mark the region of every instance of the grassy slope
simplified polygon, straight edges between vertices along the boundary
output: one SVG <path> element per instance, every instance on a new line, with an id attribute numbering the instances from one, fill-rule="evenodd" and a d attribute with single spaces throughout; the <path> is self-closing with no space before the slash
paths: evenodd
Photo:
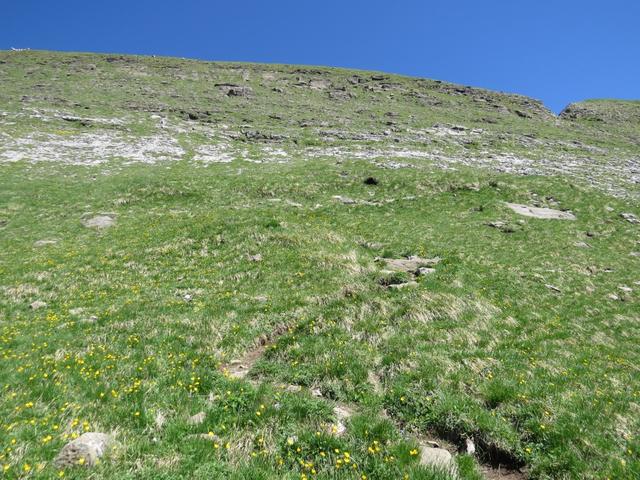
<path id="1" fill-rule="evenodd" d="M 404 433 L 436 431 L 457 441 L 471 435 L 484 456 L 503 454 L 526 464 L 534 478 L 636 478 L 640 473 L 638 430 L 638 277 L 640 228 L 618 217 L 620 212 L 640 213 L 635 205 L 559 178 L 510 176 L 470 169 L 448 172 L 418 162 L 413 169 L 387 170 L 353 158 L 308 160 L 294 154 L 288 164 L 252 164 L 240 160 L 203 167 L 187 159 L 160 165 L 89 167 L 20 162 L 0 166 L 0 219 L 0 349 L 0 464 L 8 466 L 5 476 L 58 476 L 50 461 L 67 439 L 83 430 L 116 431 L 122 447 L 117 458 L 97 467 L 98 476 L 109 478 L 297 478 L 317 472 L 316 478 L 444 478 L 416 464 L 414 441 Z M 383 113 L 391 109 L 418 128 L 444 122 L 481 126 L 498 136 L 533 133 L 550 141 L 577 140 L 638 155 L 634 126 L 593 126 L 593 120 L 557 121 L 534 109 L 530 119 L 500 110 L 490 125 L 480 120 L 495 110 L 472 97 L 441 91 L 441 84 L 424 81 L 430 96 L 444 103 L 429 108 L 377 92 L 358 92 L 357 102 L 366 112 L 344 103 L 327 102 L 325 93 L 291 87 L 285 99 L 253 82 L 254 100 L 219 98 L 211 83 L 249 70 L 252 83 L 263 69 L 293 76 L 294 67 L 208 64 L 166 59 L 106 62 L 104 57 L 33 52 L 23 56 L 3 54 L 1 111 L 16 112 L 33 107 L 58 109 L 106 117 L 135 116 L 128 133 L 140 136 L 151 129 L 147 112 L 162 111 L 177 118 L 189 111 L 209 120 L 289 135 L 289 142 L 321 144 L 315 130 L 298 127 L 297 120 L 341 119 L 349 132 L 370 132 L 385 128 Z M 382 288 L 377 256 L 397 257 L 410 254 L 443 257 L 443 262 L 414 289 L 392 291 Z M 289 327 L 253 368 L 250 377 L 261 380 L 260 386 L 224 377 L 219 366 L 253 348 L 254 340 L 282 325 Z M 577 214 L 575 223 L 519 218 L 503 206 L 502 201 L 558 205 Z M 342 438 L 326 433 L 334 400 L 359 407 Z M 63 120 L 26 120 L 2 127 L 5 133 L 18 135 L 36 128 L 83 130 Z M 101 233 L 82 227 L 81 216 L 91 212 L 114 212 L 118 225 Z M 324 398 L 281 390 L 279 383 L 320 388 Z M 393 202 L 376 205 L 342 205 L 332 195 Z M 214 431 L 220 446 L 188 438 L 189 433 Z M 189 150 L 210 139 L 182 133 L 181 142 Z M 509 235 L 483 224 L 504 219 L 517 230 Z M 522 109 L 521 98 L 492 96 L 507 109 Z M 473 459 L 459 456 L 463 477 L 475 478 Z M 358 72 L 322 69 L 336 84 Z M 188 415 L 205 410 L 205 424 L 195 427 L 187 424 Z M 491 144 L 495 151 L 525 148 L 505 141 Z M 372 388 L 370 371 L 381 377 L 382 393 Z M 27 307 L 34 300 L 46 300 L 47 308 L 33 311 Z M 57 238 L 57 244 L 34 248 L 35 240 Z M 144 76 L 141 72 L 158 68 L 178 73 Z M 90 473 L 78 468 L 65 475 L 86 479 Z M 376 187 L 362 184 L 369 174 L 380 180 Z M 391 77 L 411 88 L 420 80 Z M 263 262 L 249 262 L 247 255 L 261 253 Z M 592 248 L 575 248 L 583 240 Z M 94 314 L 96 323 L 82 321 Z"/>

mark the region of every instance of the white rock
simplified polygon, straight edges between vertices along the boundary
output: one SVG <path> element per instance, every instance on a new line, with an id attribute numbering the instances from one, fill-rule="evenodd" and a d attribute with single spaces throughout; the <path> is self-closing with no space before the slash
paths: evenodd
<path id="1" fill-rule="evenodd" d="M 409 256 L 411 257 L 394 259 L 390 258 L 376 258 L 376 261 L 382 261 L 389 270 L 396 272 L 408 272 L 413 273 L 418 272 L 420 268 L 426 268 L 428 269 L 433 267 L 441 261 L 441 257 L 427 258 L 423 258 L 416 256 Z"/>
<path id="2" fill-rule="evenodd" d="M 454 476 L 457 476 L 457 467 L 454 459 L 450 452 L 441 448 L 436 448 L 426 445 L 421 445 L 421 449 L 420 464 L 438 470 L 446 472 Z"/>
<path id="3" fill-rule="evenodd" d="M 388 288 L 396 290 L 400 290 L 409 287 L 417 287 L 418 283 L 414 281 L 408 281 L 408 282 L 397 284 L 393 284 L 388 286 Z"/>
<path id="4" fill-rule="evenodd" d="M 83 225 L 88 228 L 95 228 L 99 229 L 108 228 L 115 224 L 115 220 L 112 216 L 106 215 L 99 215 L 83 220 Z"/>
<path id="5" fill-rule="evenodd" d="M 339 405 L 334 407 L 333 412 L 335 416 L 336 416 L 338 420 L 344 420 L 349 418 L 353 415 L 353 411 L 349 408 L 345 406 L 339 406 Z"/>
<path id="6" fill-rule="evenodd" d="M 421 276 L 423 276 L 431 274 L 436 272 L 436 269 L 432 268 L 422 267 L 417 270 L 417 274 Z"/>
<path id="7" fill-rule="evenodd" d="M 332 198 L 344 204 L 356 204 L 356 201 L 348 197 L 340 196 L 341 195 L 336 195 L 332 197 Z"/>
<path id="8" fill-rule="evenodd" d="M 621 213 L 620 216 L 624 219 L 631 223 L 636 224 L 640 223 L 640 219 L 635 215 L 631 213 Z"/>
<path id="9" fill-rule="evenodd" d="M 563 211 L 547 208 L 533 207 L 525 205 L 512 203 L 506 203 L 506 206 L 515 212 L 521 215 L 531 217 L 543 219 L 551 219 L 574 220 L 577 218 L 571 212 Z"/>
<path id="10" fill-rule="evenodd" d="M 336 417 L 337 421 L 331 428 L 331 432 L 336 435 L 339 436 L 343 435 L 347 430 L 346 426 L 344 422 L 352 416 L 353 412 L 349 407 L 339 405 L 334 407 L 333 412 Z"/>
<path id="11" fill-rule="evenodd" d="M 38 310 L 38 309 L 47 307 L 47 305 L 45 302 L 38 300 L 36 301 L 35 301 L 30 304 L 30 308 L 33 310 Z"/>
<path id="12" fill-rule="evenodd" d="M 475 443 L 474 443 L 473 439 L 469 438 L 467 438 L 466 441 L 466 453 L 470 455 L 474 455 L 476 451 Z"/>

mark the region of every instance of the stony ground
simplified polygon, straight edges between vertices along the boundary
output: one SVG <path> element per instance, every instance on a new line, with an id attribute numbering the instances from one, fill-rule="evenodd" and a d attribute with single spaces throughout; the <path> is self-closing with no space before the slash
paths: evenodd
<path id="1" fill-rule="evenodd" d="M 638 290 L 640 286 L 640 103 L 593 100 L 572 105 L 557 116 L 532 99 L 435 81 L 368 72 L 291 66 L 207 63 L 176 59 L 31 52 L 0 52 L 0 464 L 5 478 L 397 478 L 637 478 L 639 474 Z"/>

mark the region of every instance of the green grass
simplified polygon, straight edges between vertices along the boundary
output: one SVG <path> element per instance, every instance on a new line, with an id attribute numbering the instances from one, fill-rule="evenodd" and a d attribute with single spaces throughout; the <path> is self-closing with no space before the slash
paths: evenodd
<path id="1" fill-rule="evenodd" d="M 292 151 L 288 163 L 253 164 L 238 157 L 230 163 L 204 166 L 189 159 L 194 148 L 212 141 L 208 134 L 182 132 L 179 140 L 189 153 L 184 161 L 125 165 L 116 158 L 98 167 L 20 161 L 0 164 L 0 458 L 4 478 L 60 478 L 51 461 L 66 442 L 85 431 L 114 432 L 119 445 L 114 455 L 92 469 L 66 469 L 64 478 L 173 479 L 185 478 L 278 479 L 443 479 L 449 477 L 419 465 L 418 438 L 439 436 L 458 446 L 473 437 L 479 455 L 456 457 L 461 478 L 481 479 L 481 464 L 490 460 L 522 466 L 531 478 L 631 479 L 640 477 L 640 381 L 639 272 L 640 226 L 621 219 L 620 212 L 640 213 L 636 203 L 584 186 L 568 177 L 517 176 L 461 167 L 451 172 L 417 160 L 414 168 L 384 169 L 354 157 L 309 159 Z M 76 96 L 78 104 L 91 104 L 91 116 L 123 117 L 123 103 L 147 101 L 129 91 L 136 82 L 92 99 L 89 83 L 49 80 L 55 97 Z M 409 255 L 443 258 L 433 274 L 419 279 L 417 288 L 385 289 L 379 257 L 398 258 Z M 271 109 L 232 98 L 208 107 L 235 127 L 247 116 L 265 130 Z M 77 135 L 92 129 L 60 120 L 23 120 L 3 124 L 3 133 L 18 136 L 42 128 Z M 493 129 L 512 131 L 532 129 L 555 138 L 587 138 L 589 125 L 562 132 L 541 121 L 507 118 Z M 503 202 L 534 203 L 572 210 L 576 222 L 520 217 L 505 207 Z M 221 367 L 255 349 L 257 340 L 271 335 L 272 340 L 244 380 L 229 378 Z M 34 51 L 32 56 L 10 58 L 25 65 L 3 71 L 2 83 L 17 92 L 23 69 L 53 75 L 34 62 L 47 56 Z M 285 118 L 314 118 L 302 101 L 321 107 L 321 94 L 311 91 L 277 107 Z M 207 64 L 146 58 L 149 65 L 184 65 L 183 76 L 211 74 Z M 335 404 L 347 404 L 355 410 L 342 437 L 333 434 Z M 99 213 L 114 214 L 117 225 L 101 231 L 83 227 L 82 218 Z M 194 89 L 192 102 L 212 95 L 209 83 L 175 78 L 175 88 Z M 121 128 L 135 138 L 156 130 L 143 116 Z M 325 145 L 313 132 L 290 125 L 284 129 L 306 145 Z M 350 131 L 366 131 L 379 117 L 351 117 Z M 24 111 L 8 93 L 0 93 L 4 111 Z M 452 112 L 448 120 L 481 115 L 468 105 Z M 385 97 L 371 94 L 371 111 L 386 112 Z M 635 153 L 634 145 L 604 133 L 609 149 L 618 144 Z M 161 94 L 166 85 L 149 81 L 148 90 L 161 92 L 154 101 L 176 101 Z M 430 126 L 444 111 L 427 112 L 415 121 Z M 76 69 L 103 57 L 68 57 Z M 499 219 L 514 227 L 508 234 L 485 224 Z M 121 68 L 105 63 L 114 83 L 120 82 Z M 205 423 L 191 426 L 187 418 L 203 410 Z M 322 118 L 346 114 L 350 107 L 342 105 Z M 193 438 L 193 434 L 213 432 L 215 442 Z M 351 206 L 333 199 L 336 194 L 359 201 Z M 446 102 L 472 102 L 438 92 Z M 29 309 L 35 300 L 45 301 L 46 308 Z M 286 390 L 287 384 L 305 387 L 297 393 Z M 379 180 L 377 185 L 363 184 L 369 175 Z M 35 246 L 42 239 L 56 239 L 54 244 Z M 339 79 L 354 73 L 334 71 Z"/>
<path id="2" fill-rule="evenodd" d="M 487 454 L 497 449 L 528 465 L 533 476 L 632 478 L 639 471 L 636 406 L 640 392 L 634 368 L 638 361 L 638 308 L 635 291 L 627 296 L 617 288 L 637 281 L 637 257 L 628 257 L 638 242 L 638 227 L 621 220 L 616 212 L 630 207 L 595 192 L 572 188 L 560 180 L 418 170 L 387 171 L 356 161 L 343 163 L 344 178 L 332 164 L 321 162 L 247 166 L 239 177 L 233 164 L 195 170 L 185 162 L 165 168 L 133 166 L 118 174 L 94 178 L 92 168 L 30 168 L 20 165 L 3 167 L 2 213 L 9 220 L 2 233 L 2 401 L 3 459 L 14 472 L 24 465 L 47 465 L 67 438 L 84 430 L 117 431 L 123 446 L 121 458 L 98 467 L 102 475 L 123 478 L 180 478 L 195 474 L 253 478 L 308 474 L 298 461 L 313 462 L 320 478 L 355 478 L 355 470 L 335 470 L 335 455 L 323 461 L 319 451 L 347 450 L 368 478 L 423 477 L 397 427 L 461 438 L 472 435 Z M 379 286 L 375 256 L 440 255 L 444 262 L 414 290 L 388 291 Z M 501 201 L 527 201 L 533 193 L 552 196 L 578 216 L 575 222 L 526 219 L 518 232 L 508 235 L 483 224 L 490 219 L 521 220 L 501 206 Z M 251 348 L 254 340 L 282 323 L 290 327 L 251 371 L 264 387 L 223 377 L 219 365 Z M 363 416 L 354 418 L 344 439 L 316 433 L 331 419 L 331 401 L 278 391 L 279 382 L 319 388 L 327 399 L 358 405 Z M 84 212 L 115 212 L 118 225 L 101 233 L 86 229 L 79 223 Z M 355 198 L 399 199 L 384 206 L 337 205 L 330 196 L 345 192 Z M 227 450 L 187 439 L 186 434 L 212 430 L 230 446 Z M 376 439 L 396 461 L 390 464 L 380 455 L 367 455 L 368 444 Z M 369 370 L 380 374 L 385 392 L 378 396 L 367 380 Z M 202 410 L 208 414 L 202 429 L 186 425 L 188 416 Z M 572 247 L 588 231 L 595 232 L 590 250 Z M 480 183 L 480 191 L 451 189 L 463 181 Z M 269 201 L 272 197 L 296 200 L 300 209 Z M 48 302 L 45 309 L 33 311 L 27 306 L 36 298 Z M 56 245 L 33 247 L 42 238 L 59 238 Z M 380 182 L 376 187 L 361 184 L 372 172 Z M 287 447 L 290 437 L 299 437 L 300 453 Z M 153 421 L 160 411 L 168 418 L 160 430 Z M 383 244 L 379 251 L 362 246 L 364 241 Z M 261 253 L 261 263 L 247 261 L 247 254 Z M 561 295 L 548 290 L 544 283 L 559 286 Z M 384 407 L 393 420 L 378 417 Z M 74 308 L 85 309 L 78 317 L 69 312 Z M 624 301 L 606 297 L 615 291 Z M 95 324 L 81 321 L 95 314 Z M 43 476 L 57 474 L 45 466 Z"/>

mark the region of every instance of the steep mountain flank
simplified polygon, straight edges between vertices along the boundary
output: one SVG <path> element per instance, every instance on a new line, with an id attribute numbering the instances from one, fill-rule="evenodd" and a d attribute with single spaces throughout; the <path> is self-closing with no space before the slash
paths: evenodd
<path id="1" fill-rule="evenodd" d="M 640 317 L 640 130 L 638 102 L 599 100 L 572 104 L 557 117 L 535 99 L 438 81 L 371 72 L 320 67 L 209 62 L 170 58 L 29 51 L 0 52 L 0 465 L 2 478 L 382 480 L 640 479 Z"/>

